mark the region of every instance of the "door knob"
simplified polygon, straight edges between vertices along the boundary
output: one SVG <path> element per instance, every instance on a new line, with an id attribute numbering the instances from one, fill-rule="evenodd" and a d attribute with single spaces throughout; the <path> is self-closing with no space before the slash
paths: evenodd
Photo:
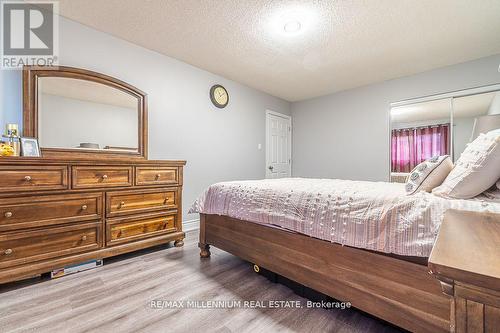
<path id="1" fill-rule="evenodd" d="M 267 168 L 272 171 L 274 168 L 272 165 Z"/>

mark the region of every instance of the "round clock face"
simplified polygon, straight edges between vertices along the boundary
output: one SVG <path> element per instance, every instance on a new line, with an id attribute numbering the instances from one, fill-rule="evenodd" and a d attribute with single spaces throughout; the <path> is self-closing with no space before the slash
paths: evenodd
<path id="1" fill-rule="evenodd" d="M 227 91 L 223 86 L 219 85 L 214 85 L 210 90 L 210 97 L 212 102 L 216 107 L 220 108 L 224 108 L 228 104 L 229 98 Z"/>

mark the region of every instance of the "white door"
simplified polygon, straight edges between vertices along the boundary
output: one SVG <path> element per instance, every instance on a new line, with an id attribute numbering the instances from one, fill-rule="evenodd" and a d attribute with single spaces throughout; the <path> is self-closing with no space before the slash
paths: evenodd
<path id="1" fill-rule="evenodd" d="M 289 116 L 271 111 L 266 111 L 266 178 L 276 178 L 291 177 L 291 119 Z"/>

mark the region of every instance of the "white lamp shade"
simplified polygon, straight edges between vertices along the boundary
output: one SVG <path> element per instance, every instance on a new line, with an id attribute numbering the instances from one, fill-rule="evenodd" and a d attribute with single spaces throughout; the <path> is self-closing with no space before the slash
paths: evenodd
<path id="1" fill-rule="evenodd" d="M 500 129 L 500 114 L 496 115 L 489 115 L 477 117 L 475 118 L 473 130 L 471 138 L 471 142 L 475 139 L 482 133 L 486 133 L 492 130 L 499 129 Z"/>

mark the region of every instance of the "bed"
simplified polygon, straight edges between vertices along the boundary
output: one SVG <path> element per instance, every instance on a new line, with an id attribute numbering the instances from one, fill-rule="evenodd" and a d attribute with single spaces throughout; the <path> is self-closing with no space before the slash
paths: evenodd
<path id="1" fill-rule="evenodd" d="M 448 200 L 423 192 L 410 196 L 405 195 L 404 184 L 395 183 L 348 181 L 344 180 L 288 178 L 264 180 L 227 182 L 214 184 L 192 205 L 190 212 L 200 212 L 200 256 L 209 258 L 212 245 L 337 299 L 351 302 L 353 306 L 408 330 L 418 332 L 430 332 L 449 331 L 450 313 L 450 301 L 441 291 L 440 282 L 430 275 L 426 264 L 444 214 L 449 209 L 500 212 L 500 200 L 486 194 L 470 200 Z"/>

